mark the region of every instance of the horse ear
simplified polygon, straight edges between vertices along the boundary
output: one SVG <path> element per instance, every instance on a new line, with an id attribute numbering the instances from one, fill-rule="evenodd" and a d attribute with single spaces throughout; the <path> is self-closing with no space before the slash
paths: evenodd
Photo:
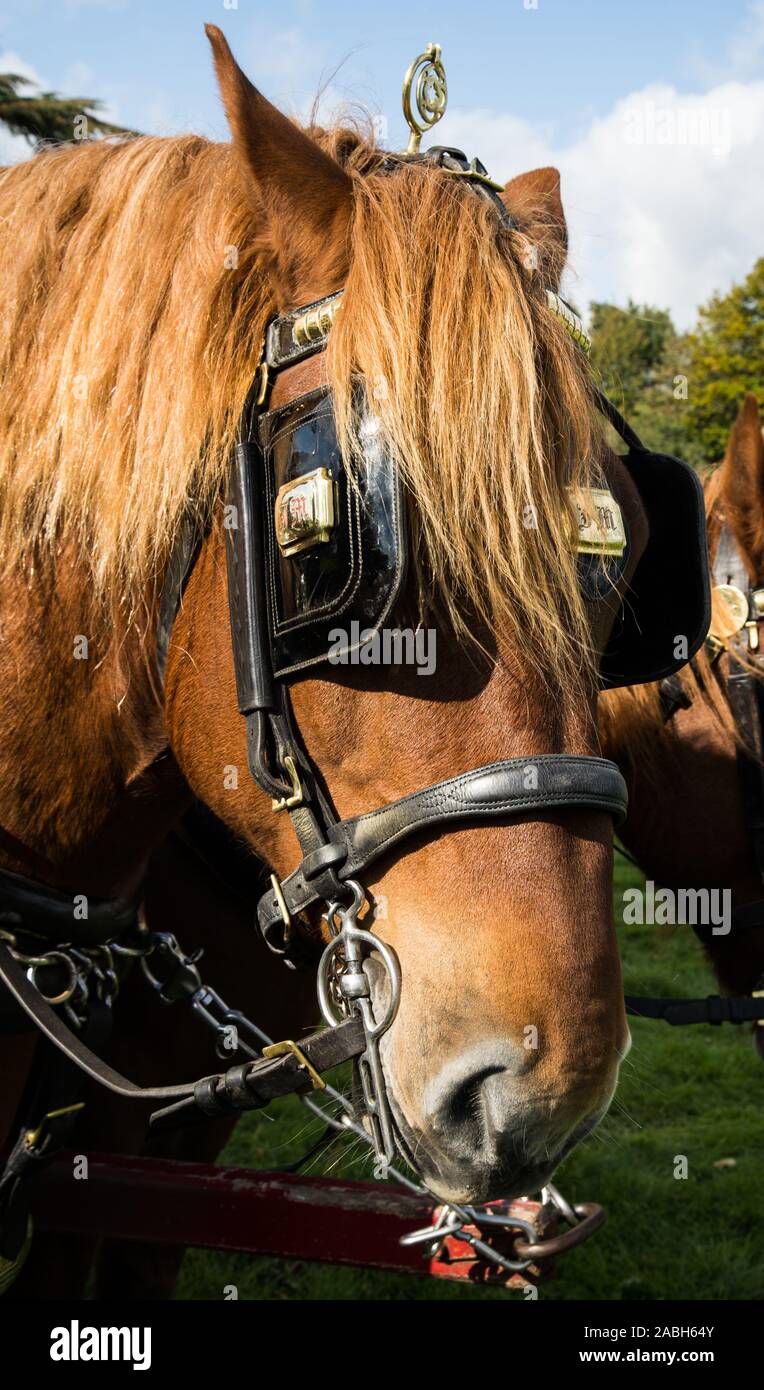
<path id="1" fill-rule="evenodd" d="M 560 173 L 554 167 L 543 167 L 517 176 L 508 182 L 500 196 L 522 231 L 536 247 L 543 278 L 551 288 L 558 289 L 568 250 L 567 226 L 560 193 Z"/>
<path id="2" fill-rule="evenodd" d="M 752 577 L 758 581 L 764 571 L 764 439 L 762 435 L 762 423 L 756 396 L 747 394 L 732 430 L 720 474 L 720 493 L 727 520 L 747 560 Z"/>
<path id="3" fill-rule="evenodd" d="M 210 23 L 204 27 L 212 48 L 217 78 L 233 139 L 233 147 L 249 186 L 264 217 L 273 254 L 270 273 L 281 310 L 322 297 L 341 287 L 348 271 L 348 237 L 352 203 L 352 181 L 336 161 L 260 94 L 240 69 L 221 30 Z"/>

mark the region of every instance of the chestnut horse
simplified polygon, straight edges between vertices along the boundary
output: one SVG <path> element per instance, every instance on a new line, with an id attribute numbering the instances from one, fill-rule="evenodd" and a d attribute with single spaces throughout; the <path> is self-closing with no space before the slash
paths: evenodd
<path id="1" fill-rule="evenodd" d="M 416 555 L 402 609 L 438 626 L 438 671 L 425 682 L 411 668 L 339 668 L 291 683 L 290 699 L 303 738 L 343 818 L 491 760 L 554 753 L 597 755 L 596 663 L 612 624 L 615 602 L 587 605 L 578 589 L 569 490 L 605 481 L 620 503 L 632 536 L 626 585 L 647 543 L 647 520 L 632 479 L 599 433 L 584 356 L 546 306 L 543 286 L 557 287 L 568 249 L 557 171 L 543 170 L 511 180 L 502 196 L 518 224 L 510 230 L 468 184 L 421 164 L 382 178 L 383 153 L 353 130 L 299 129 L 249 85 L 218 29 L 207 27 L 233 139 L 229 146 L 194 137 L 136 139 L 49 150 L 0 175 L 2 378 L 0 429 L 0 559 L 3 564 L 0 729 L 1 867 L 73 893 L 129 898 L 194 794 L 281 877 L 294 863 L 292 832 L 248 778 L 244 726 L 238 714 L 227 607 L 220 492 L 268 318 L 346 288 L 328 352 L 280 373 L 271 401 L 279 406 L 328 378 L 340 433 L 360 374 L 370 386 L 406 488 Z M 426 1181 L 445 1198 L 474 1201 L 537 1189 L 607 1109 L 628 1040 L 612 914 L 612 823 L 602 811 L 573 808 L 449 831 L 378 867 L 367 886 L 388 905 L 377 932 L 399 955 L 403 981 L 401 1006 L 385 1047 L 386 1080 L 398 1126 Z M 164 691 L 159 690 L 155 650 L 159 590 L 180 525 L 191 508 L 207 532 L 173 629 Z M 5 1076 L 7 1114 L 21 1091 L 27 1042 L 18 1040 Z M 166 1082 L 174 1058 L 152 1060 Z M 523 524 L 530 504 L 541 524 Z"/>
<path id="2" fill-rule="evenodd" d="M 746 752 L 744 731 L 737 727 L 728 702 L 729 655 L 725 650 L 713 663 L 705 652 L 681 672 L 682 700 L 667 717 L 657 685 L 611 691 L 601 696 L 600 724 L 604 749 L 621 764 L 629 787 L 629 814 L 618 833 L 649 879 L 664 887 L 730 890 L 732 909 L 763 900 L 764 890 L 742 797 L 739 755 Z M 764 580 L 764 443 L 757 399 L 748 394 L 732 430 L 724 460 L 705 483 L 710 556 L 713 567 L 723 526 L 731 532 L 747 573 L 746 587 L 754 588 Z M 743 995 L 764 987 L 764 911 L 761 926 L 710 936 L 704 944 L 723 993 Z M 764 680 L 761 657 L 751 655 L 747 663 L 756 680 Z M 756 1025 L 753 1034 L 764 1058 L 764 1027 Z"/>

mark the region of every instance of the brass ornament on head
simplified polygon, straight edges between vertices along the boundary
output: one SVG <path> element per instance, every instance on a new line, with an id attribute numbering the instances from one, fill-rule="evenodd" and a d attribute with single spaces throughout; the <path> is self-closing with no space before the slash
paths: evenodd
<path id="1" fill-rule="evenodd" d="M 447 104 L 447 86 L 445 70 L 441 58 L 441 47 L 432 42 L 412 63 L 406 73 L 403 85 L 403 111 L 411 133 L 406 153 L 410 155 L 419 153 L 422 135 L 439 121 L 445 112 Z M 412 95 L 415 99 L 418 122 L 412 111 Z"/>
<path id="2" fill-rule="evenodd" d="M 744 628 L 749 618 L 749 604 L 747 596 L 736 586 L 731 584 L 715 585 L 712 591 L 712 615 L 709 635 L 723 645 Z"/>
<path id="3" fill-rule="evenodd" d="M 338 297 L 327 302 L 323 302 L 313 309 L 305 312 L 296 319 L 293 326 L 293 331 L 295 342 L 302 347 L 327 337 L 342 300 Z"/>

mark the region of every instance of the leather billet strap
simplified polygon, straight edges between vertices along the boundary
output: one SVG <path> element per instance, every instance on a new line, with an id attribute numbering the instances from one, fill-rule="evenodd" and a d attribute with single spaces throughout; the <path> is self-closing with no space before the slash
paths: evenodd
<path id="1" fill-rule="evenodd" d="M 589 756 L 543 755 L 498 762 L 458 775 L 363 815 L 329 825 L 326 845 L 304 855 L 301 865 L 280 884 L 280 894 L 291 918 L 324 897 L 317 884 L 326 869 L 332 868 L 342 882 L 355 877 L 410 836 L 445 825 L 578 808 L 587 808 L 624 819 L 627 808 L 627 786 L 614 762 Z M 278 951 L 286 925 L 281 904 L 273 888 L 264 894 L 258 905 L 258 921 L 269 946 Z"/>
<path id="2" fill-rule="evenodd" d="M 167 1127 L 175 1128 L 183 1116 L 194 1117 L 200 1113 L 211 1118 L 227 1114 L 262 1108 L 275 1099 L 307 1089 L 312 1084 L 304 1066 L 295 1054 L 287 1052 L 279 1056 L 240 1064 L 231 1068 L 225 1073 L 204 1078 L 196 1083 L 193 1094 L 155 1113 L 151 1119 L 152 1132 Z M 362 1020 L 357 1014 L 335 1026 L 312 1034 L 300 1040 L 299 1053 L 317 1073 L 322 1073 L 365 1052 L 366 1042 Z"/>
<path id="3" fill-rule="evenodd" d="M 191 1107 L 200 1106 L 208 1115 L 262 1107 L 276 1097 L 303 1089 L 309 1080 L 297 1057 L 290 1053 L 275 1058 L 258 1060 L 238 1065 L 226 1073 L 164 1087 L 141 1087 L 115 1070 L 99 1057 L 70 1029 L 27 978 L 26 972 L 4 943 L 0 941 L 0 981 L 39 1030 L 71 1063 L 88 1077 L 122 1098 L 166 1104 L 187 1101 Z M 299 1050 L 319 1073 L 363 1052 L 365 1048 L 363 1024 L 359 1018 L 352 1018 L 331 1029 L 318 1032 L 300 1040 Z"/>

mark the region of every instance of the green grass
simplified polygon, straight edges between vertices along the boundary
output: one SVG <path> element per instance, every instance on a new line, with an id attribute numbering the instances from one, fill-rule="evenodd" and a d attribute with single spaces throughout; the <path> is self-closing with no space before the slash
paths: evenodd
<path id="1" fill-rule="evenodd" d="M 633 1044 L 610 1115 L 559 1170 L 556 1181 L 570 1201 L 595 1200 L 608 1209 L 609 1221 L 589 1242 L 561 1258 L 554 1280 L 543 1286 L 541 1297 L 556 1300 L 764 1299 L 764 1224 L 762 1220 L 761 1178 L 764 1155 L 764 1068 L 754 1053 L 748 1026 L 671 1028 L 663 1023 L 632 1020 Z M 380 1299 L 505 1298 L 512 1295 L 439 1281 L 345 1267 L 301 1263 L 193 1250 L 185 1258 L 176 1297 L 183 1299 L 221 1299 L 224 1284 L 237 1284 L 240 1299 Z M 689 928 L 620 927 L 620 938 L 626 988 L 629 993 L 705 995 L 717 989 Z M 318 1132 L 297 1100 L 289 1098 L 262 1114 L 243 1117 L 220 1162 L 249 1168 L 278 1167 L 294 1161 Z M 369 1178 L 369 1163 L 342 1142 L 309 1171 Z M 616 905 L 624 887 L 642 882 L 638 871 L 616 859 Z M 685 1155 L 690 1168 L 686 1181 L 674 1178 L 674 1155 Z M 735 1167 L 716 1168 L 717 1160 L 735 1158 Z"/>

